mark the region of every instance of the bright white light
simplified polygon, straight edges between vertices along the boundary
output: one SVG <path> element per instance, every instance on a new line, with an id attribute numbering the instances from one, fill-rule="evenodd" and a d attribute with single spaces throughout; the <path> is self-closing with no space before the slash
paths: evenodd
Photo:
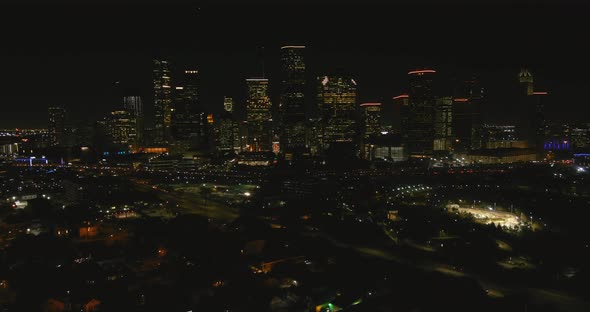
<path id="1" fill-rule="evenodd" d="M 251 196 L 251 193 L 250 192 L 246 192 L 245 191 L 244 196 L 248 196 L 247 197 Z"/>

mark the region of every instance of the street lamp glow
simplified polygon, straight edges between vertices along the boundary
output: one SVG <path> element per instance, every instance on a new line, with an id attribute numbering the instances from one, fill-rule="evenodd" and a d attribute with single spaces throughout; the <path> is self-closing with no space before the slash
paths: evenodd
<path id="1" fill-rule="evenodd" d="M 246 192 L 245 191 L 244 196 L 248 197 L 252 195 L 251 194 L 250 192 Z"/>

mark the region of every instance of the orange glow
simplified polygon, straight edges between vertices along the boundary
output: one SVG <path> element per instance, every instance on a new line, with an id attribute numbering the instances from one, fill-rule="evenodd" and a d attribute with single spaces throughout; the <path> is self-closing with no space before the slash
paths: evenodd
<path id="1" fill-rule="evenodd" d="M 213 124 L 214 122 L 213 114 L 208 114 L 207 119 L 207 120 L 209 124 Z"/>
<path id="2" fill-rule="evenodd" d="M 452 100 L 455 102 L 467 102 L 470 100 L 466 98 L 456 98 Z"/>
<path id="3" fill-rule="evenodd" d="M 405 98 L 409 98 L 409 95 L 405 94 L 401 94 L 403 95 L 399 95 L 392 98 L 395 100 Z"/>
<path id="4" fill-rule="evenodd" d="M 168 148 L 164 147 L 146 147 L 144 148 L 140 148 L 140 151 L 142 151 L 146 153 L 166 153 L 168 152 Z"/>
<path id="5" fill-rule="evenodd" d="M 434 73 L 436 73 L 436 71 L 434 70 L 429 69 L 425 69 L 423 70 L 416 70 L 408 72 L 409 75 L 416 74 Z"/>
<path id="6" fill-rule="evenodd" d="M 538 92 L 533 92 L 533 95 L 548 95 L 548 92 L 542 91 L 536 91 Z"/>

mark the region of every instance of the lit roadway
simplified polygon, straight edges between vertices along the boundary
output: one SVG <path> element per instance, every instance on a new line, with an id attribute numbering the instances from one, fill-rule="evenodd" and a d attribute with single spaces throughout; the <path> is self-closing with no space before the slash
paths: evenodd
<path id="1" fill-rule="evenodd" d="M 211 200 L 210 196 L 206 197 L 203 195 L 196 193 L 189 193 L 163 190 L 155 188 L 150 184 L 140 184 L 142 183 L 134 183 L 136 190 L 144 192 L 148 192 L 157 194 L 160 200 L 170 202 L 178 205 L 178 207 L 170 206 L 173 211 L 182 214 L 192 214 L 204 216 L 217 223 L 227 223 L 238 217 L 238 209 L 221 203 L 217 201 Z"/>
<path id="2" fill-rule="evenodd" d="M 536 303 L 550 304 L 559 311 L 579 311 L 581 312 L 590 311 L 590 303 L 584 301 L 576 297 L 561 292 L 548 289 L 528 288 L 524 285 L 524 289 L 520 287 L 516 288 L 509 285 L 503 285 L 501 281 L 494 280 L 493 276 L 484 276 L 475 272 L 468 272 L 465 270 L 458 270 L 454 267 L 448 264 L 427 259 L 424 255 L 416 254 L 402 250 L 396 248 L 394 244 L 387 246 L 370 247 L 358 245 L 354 245 L 335 239 L 329 235 L 318 231 L 301 233 L 306 236 L 315 237 L 320 237 L 327 240 L 336 247 L 352 250 L 362 255 L 405 264 L 410 265 L 425 271 L 436 272 L 458 278 L 463 277 L 471 278 L 477 281 L 487 293 L 491 297 L 502 297 L 506 295 L 524 290 L 526 290 L 532 301 Z"/>

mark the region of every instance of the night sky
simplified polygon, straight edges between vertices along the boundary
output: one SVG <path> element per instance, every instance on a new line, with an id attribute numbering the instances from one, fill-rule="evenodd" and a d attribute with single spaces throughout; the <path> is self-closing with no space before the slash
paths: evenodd
<path id="1" fill-rule="evenodd" d="M 245 93 L 245 78 L 262 75 L 261 59 L 265 60 L 266 76 L 271 80 L 272 94 L 276 100 L 278 81 L 276 77 L 279 47 L 285 44 L 303 44 L 308 46 L 308 65 L 310 76 L 344 70 L 358 78 L 360 101 L 382 101 L 387 105 L 393 96 L 405 91 L 407 86 L 407 70 L 430 67 L 438 71 L 438 95 L 452 94 L 453 82 L 477 74 L 487 91 L 486 114 L 490 121 L 507 122 L 512 120 L 517 74 L 522 66 L 527 66 L 535 77 L 538 88 L 552 93 L 547 110 L 550 119 L 567 119 L 584 120 L 590 111 L 587 93 L 590 88 L 590 62 L 588 6 L 576 5 L 512 6 L 501 4 L 479 6 L 451 5 L 351 5 L 337 6 L 333 3 L 324 5 L 248 5 L 234 6 L 188 5 L 165 5 L 2 6 L 0 12 L 1 55 L 0 96 L 0 128 L 46 127 L 47 107 L 51 105 L 65 105 L 74 120 L 97 120 L 117 106 L 117 86 L 135 90 L 144 97 L 147 106 L 151 106 L 151 57 L 158 56 L 169 58 L 175 69 L 198 68 L 202 74 L 202 101 L 205 109 L 215 112 L 222 110 L 222 95 L 231 95 L 241 101 Z"/>

